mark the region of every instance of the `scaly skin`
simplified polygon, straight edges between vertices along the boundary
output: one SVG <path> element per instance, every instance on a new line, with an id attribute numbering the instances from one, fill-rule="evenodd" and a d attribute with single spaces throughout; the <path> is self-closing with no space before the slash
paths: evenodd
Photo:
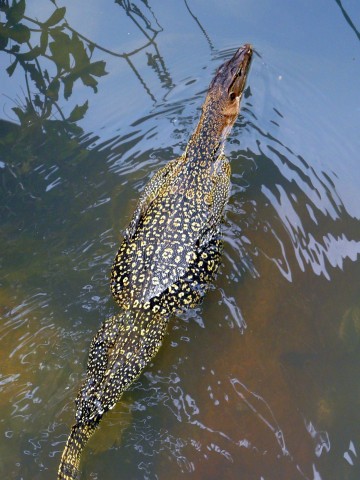
<path id="1" fill-rule="evenodd" d="M 210 85 L 199 123 L 182 156 L 170 162 L 153 176 L 142 194 L 115 259 L 111 275 L 111 292 L 122 310 L 119 314 L 105 321 L 94 338 L 90 348 L 86 377 L 76 400 L 76 422 L 71 431 L 62 456 L 57 479 L 73 480 L 77 478 L 81 452 L 106 411 L 114 407 L 124 392 L 153 358 L 161 346 L 171 314 L 198 305 L 209 286 L 213 281 L 219 265 L 222 247 L 220 228 L 223 211 L 227 202 L 230 184 L 230 166 L 223 153 L 224 142 L 238 114 L 252 54 L 250 45 L 243 45 L 232 58 L 220 67 Z"/>

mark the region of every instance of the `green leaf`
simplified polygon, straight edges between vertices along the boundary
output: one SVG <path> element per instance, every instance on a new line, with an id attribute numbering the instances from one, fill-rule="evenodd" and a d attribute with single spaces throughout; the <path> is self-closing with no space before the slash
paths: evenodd
<path id="1" fill-rule="evenodd" d="M 25 8 L 26 5 L 25 0 L 21 0 L 17 3 L 13 2 L 12 6 L 5 11 L 6 16 L 8 23 L 12 25 L 16 25 L 23 17 L 24 16 Z"/>
<path id="2" fill-rule="evenodd" d="M 52 81 L 49 85 L 46 91 L 45 95 L 55 101 L 57 101 L 59 97 L 60 83 L 60 81 L 56 78 L 52 80 Z"/>
<path id="3" fill-rule="evenodd" d="M 10 50 L 10 53 L 16 54 L 17 53 L 20 51 L 20 46 L 18 45 L 13 45 Z"/>
<path id="4" fill-rule="evenodd" d="M 20 53 L 17 55 L 19 60 L 29 61 L 34 59 L 41 55 L 41 51 L 40 47 L 37 46 L 27 52 L 23 53 Z"/>
<path id="5" fill-rule="evenodd" d="M 64 97 L 66 100 L 71 96 L 73 88 L 74 80 L 73 76 L 72 75 L 68 75 L 68 76 L 62 79 L 62 80 L 64 84 Z"/>
<path id="6" fill-rule="evenodd" d="M 49 29 L 48 31 L 53 40 L 58 41 L 68 42 L 69 44 L 71 43 L 71 39 L 70 38 L 63 30 L 63 26 L 59 26 Z"/>
<path id="7" fill-rule="evenodd" d="M 48 32 L 47 30 L 43 30 L 40 37 L 40 46 L 41 52 L 43 55 L 46 51 L 48 44 Z"/>
<path id="8" fill-rule="evenodd" d="M 73 135 L 78 137 L 84 133 L 83 129 L 75 124 L 76 123 L 70 123 L 70 122 L 65 124 L 65 128 L 66 132 L 73 134 Z"/>
<path id="9" fill-rule="evenodd" d="M 41 109 L 43 108 L 43 103 L 38 94 L 37 93 L 34 97 L 34 98 L 33 102 L 35 106 Z"/>
<path id="10" fill-rule="evenodd" d="M 90 75 L 88 74 L 82 74 L 80 77 L 84 85 L 91 87 L 94 91 L 96 93 L 98 92 L 97 87 L 98 83 L 96 79 Z"/>
<path id="11" fill-rule="evenodd" d="M 97 61 L 93 63 L 92 63 L 86 68 L 86 72 L 92 75 L 99 77 L 106 75 L 107 75 L 108 71 L 107 73 L 105 70 L 106 63 L 103 61 Z"/>
<path id="12" fill-rule="evenodd" d="M 17 24 L 8 29 L 8 34 L 11 39 L 21 44 L 26 42 L 29 41 L 31 33 L 28 27 L 22 24 Z"/>
<path id="13" fill-rule="evenodd" d="M 57 8 L 47 21 L 42 24 L 47 27 L 51 27 L 57 24 L 64 18 L 66 11 L 66 7 L 59 7 L 61 8 Z"/>
<path id="14" fill-rule="evenodd" d="M 9 27 L 5 24 L 1 22 L 0 23 L 0 49 L 2 49 L 6 48 L 9 38 Z"/>
<path id="15" fill-rule="evenodd" d="M 28 71 L 32 80 L 35 84 L 38 90 L 42 93 L 46 90 L 46 86 L 42 73 L 38 70 L 34 64 L 30 63 L 24 63 L 23 67 L 24 67 L 26 71 Z"/>
<path id="16" fill-rule="evenodd" d="M 1 29 L 0 32 L 0 50 L 1 50 L 5 49 L 8 43 L 8 39 L 9 40 L 7 35 L 2 35 L 1 33 Z"/>
<path id="17" fill-rule="evenodd" d="M 69 116 L 67 120 L 71 122 L 75 122 L 82 119 L 86 113 L 88 109 L 88 101 L 87 101 L 82 105 L 76 105 Z"/>
<path id="18" fill-rule="evenodd" d="M 52 58 L 56 65 L 59 73 L 63 70 L 63 69 L 67 71 L 70 69 L 70 59 L 69 52 L 60 41 L 54 41 L 49 44 L 49 47 L 52 54 Z"/>
<path id="19" fill-rule="evenodd" d="M 25 114 L 21 108 L 19 107 L 13 107 L 12 109 L 17 116 L 21 123 L 25 116 Z"/>
<path id="20" fill-rule="evenodd" d="M 6 68 L 6 70 L 8 74 L 11 77 L 12 76 L 15 69 L 17 65 L 18 61 L 17 58 L 10 66 Z"/>
<path id="21" fill-rule="evenodd" d="M 87 53 L 83 43 L 79 38 L 77 34 L 73 33 L 71 41 L 70 51 L 74 58 L 75 62 L 75 68 L 79 70 L 90 64 L 90 60 Z"/>
<path id="22" fill-rule="evenodd" d="M 90 57 L 91 57 L 93 52 L 95 48 L 95 44 L 91 43 L 87 43 L 89 44 L 87 45 L 90 52 Z"/>

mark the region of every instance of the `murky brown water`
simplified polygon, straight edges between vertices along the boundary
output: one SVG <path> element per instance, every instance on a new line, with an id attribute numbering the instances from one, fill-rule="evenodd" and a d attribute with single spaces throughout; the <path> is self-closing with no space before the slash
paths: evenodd
<path id="1" fill-rule="evenodd" d="M 20 45 L 20 53 L 39 43 L 41 25 L 55 10 L 53 3 L 42 0 L 25 6 L 25 17 L 9 19 L 24 24 L 20 38 L 3 10 L 0 19 L 10 39 L 0 52 L 2 113 L 0 123 L 0 342 L 0 475 L 7 479 L 55 479 L 60 454 L 74 417 L 74 399 L 84 371 L 89 344 L 102 319 L 117 311 L 107 287 L 111 263 L 140 191 L 156 169 L 181 153 L 197 121 L 204 93 L 217 66 L 245 41 L 253 43 L 257 51 L 252 66 L 242 112 L 226 149 L 232 165 L 232 190 L 224 226 L 225 248 L 221 273 L 201 307 L 173 320 L 165 342 L 154 362 L 105 419 L 86 450 L 82 463 L 82 478 L 173 479 L 355 480 L 360 477 L 359 379 L 360 341 L 359 253 L 360 249 L 359 147 L 359 9 L 355 2 L 321 1 L 313 5 L 289 5 L 287 1 L 253 5 L 245 2 L 179 2 L 176 6 L 158 1 L 108 4 L 93 2 L 69 4 L 48 22 L 48 29 L 64 26 L 48 40 L 47 59 L 38 51 L 34 51 L 45 84 L 58 74 L 60 81 L 44 94 L 38 76 L 27 66 L 27 82 L 20 62 L 9 79 L 7 70 L 17 57 L 13 45 Z M 75 78 L 71 93 L 64 58 L 70 51 L 70 64 L 85 52 L 96 65 L 88 79 Z"/>

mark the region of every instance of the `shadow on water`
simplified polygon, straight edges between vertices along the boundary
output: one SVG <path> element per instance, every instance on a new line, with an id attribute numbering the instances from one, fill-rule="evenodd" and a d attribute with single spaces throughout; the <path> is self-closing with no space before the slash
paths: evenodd
<path id="1" fill-rule="evenodd" d="M 214 52 L 215 48 L 211 39 L 208 33 L 201 23 L 198 17 L 194 14 L 189 5 L 189 1 L 185 0 L 184 1 L 186 8 L 191 16 L 194 20 L 200 29 L 200 30 L 204 36 L 212 52 L 213 50 Z"/>
<path id="2" fill-rule="evenodd" d="M 341 0 L 335 0 L 336 3 L 339 7 L 346 21 L 355 34 L 359 41 L 360 39 L 360 33 L 358 29 L 356 27 L 346 9 L 343 5 L 343 1 L 342 3 Z"/>
<path id="3" fill-rule="evenodd" d="M 275 133 L 285 124 L 285 109 L 268 94 L 272 110 L 267 131 L 254 104 L 256 77 L 263 78 L 259 63 L 254 62 L 241 116 L 235 128 L 228 149 L 233 171 L 233 185 L 224 225 L 225 249 L 221 276 L 201 307 L 174 320 L 168 337 L 153 366 L 136 383 L 115 411 L 108 415 L 84 458 L 83 477 L 112 478 L 113 469 L 126 472 L 127 478 L 231 478 L 253 479 L 356 478 L 359 472 L 359 388 L 357 380 L 360 355 L 360 322 L 358 292 L 360 237 L 359 221 L 350 216 L 337 191 L 335 174 L 289 148 Z M 139 192 L 156 169 L 181 153 L 194 126 L 204 93 L 191 84 L 186 100 L 158 102 L 130 58 L 145 50 L 150 68 L 168 93 L 176 85 L 154 39 L 163 31 L 149 2 L 116 2 L 135 25 L 146 43 L 129 54 L 116 54 L 127 62 L 155 104 L 152 110 L 112 138 L 101 143 L 99 137 L 82 131 L 77 123 L 86 115 L 88 103 L 74 106 L 69 115 L 61 112 L 59 96 L 72 97 L 74 83 L 97 90 L 105 73 L 105 60 L 92 58 L 107 51 L 72 29 L 65 19 L 65 10 L 59 7 L 43 22 L 26 17 L 24 1 L 12 7 L 2 1 L 1 49 L 12 55 L 9 76 L 22 67 L 28 84 L 24 103 L 14 107 L 20 124 L 0 121 L 1 309 L 0 403 L 5 434 L 0 445 L 1 457 L 0 472 L 8 478 L 49 478 L 53 478 L 73 415 L 73 401 L 82 375 L 89 342 L 100 321 L 115 311 L 108 292 L 107 278 L 118 241 L 118 231 L 125 227 Z M 206 38 L 213 55 L 213 71 L 233 50 L 217 51 L 201 23 L 185 2 L 190 15 Z M 160 131 L 169 132 L 166 146 L 158 144 Z"/>
<path id="4" fill-rule="evenodd" d="M 155 41 L 156 36 L 163 30 L 152 10 L 148 2 L 141 2 L 140 7 L 135 3 L 125 0 L 118 0 L 114 3 L 118 4 L 123 8 L 127 15 L 137 27 L 142 34 L 148 39 L 149 43 L 148 45 L 152 47 L 153 52 L 149 51 L 146 52 L 148 62 L 147 63 L 155 72 L 163 86 L 167 90 L 171 89 L 174 85 L 163 58 Z M 155 103 L 156 99 L 131 61 L 131 55 L 126 55 L 125 58 L 130 67 L 144 87 L 145 90 Z M 145 15 L 141 8 L 145 5 L 152 18 L 151 20 Z M 156 27 L 152 26 L 152 20 L 156 22 Z"/>

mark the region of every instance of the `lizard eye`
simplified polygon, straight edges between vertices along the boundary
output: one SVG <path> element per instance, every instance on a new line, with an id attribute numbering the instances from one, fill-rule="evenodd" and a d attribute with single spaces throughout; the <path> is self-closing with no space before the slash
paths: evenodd
<path id="1" fill-rule="evenodd" d="M 230 91 L 229 98 L 232 102 L 233 101 L 235 100 L 236 96 L 235 92 L 232 91 L 231 93 Z"/>

